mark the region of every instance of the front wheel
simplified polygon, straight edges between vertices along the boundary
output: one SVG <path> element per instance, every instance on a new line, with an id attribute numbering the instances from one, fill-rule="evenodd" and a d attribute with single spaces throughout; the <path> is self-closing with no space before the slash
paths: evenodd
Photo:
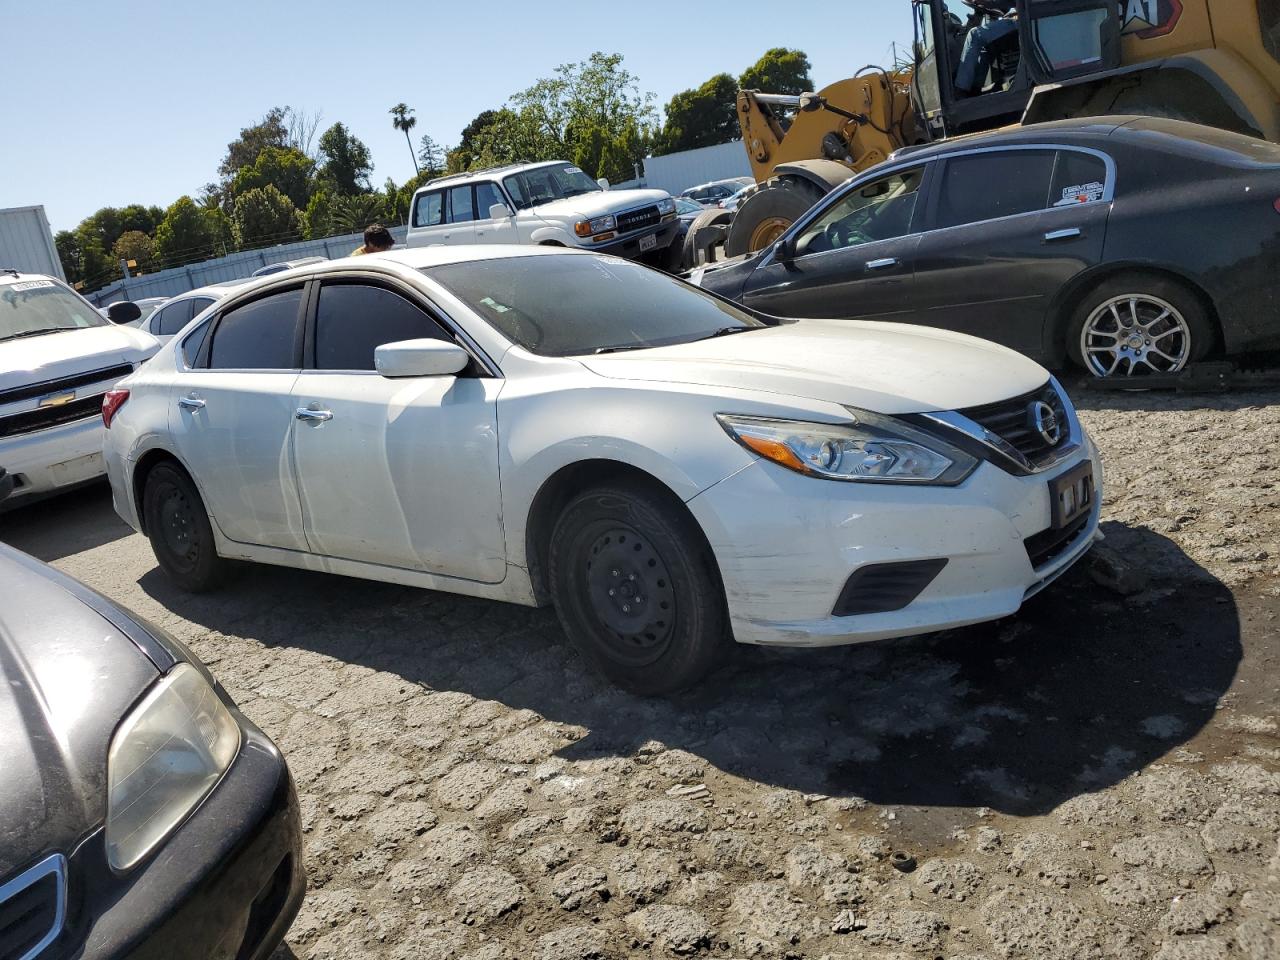
<path id="1" fill-rule="evenodd" d="M 147 475 L 143 495 L 143 513 L 148 537 L 159 565 L 183 589 L 195 593 L 207 591 L 221 584 L 229 573 L 230 563 L 217 555 L 213 532 L 203 500 L 190 477 L 176 464 L 167 462 L 156 465 Z"/>
<path id="2" fill-rule="evenodd" d="M 730 226 L 725 244 L 726 256 L 735 257 L 764 249 L 774 242 L 801 216 L 823 197 L 823 191 L 807 181 L 787 177 L 771 180 L 741 201 Z"/>
<path id="3" fill-rule="evenodd" d="M 1096 378 L 1135 378 L 1179 373 L 1190 363 L 1204 358 L 1215 344 L 1214 325 L 1199 297 L 1181 283 L 1161 276 L 1132 273 L 1109 278 L 1092 291 L 1077 308 L 1067 331 L 1067 346 L 1073 360 Z"/>
<path id="4" fill-rule="evenodd" d="M 640 695 L 669 694 L 698 682 L 718 664 L 729 640 L 725 602 L 713 556 L 700 531 L 681 507 L 641 485 L 620 485 L 595 488 L 578 495 L 565 507 L 551 535 L 549 577 L 555 605 L 566 634 L 587 661 L 617 685 Z"/>

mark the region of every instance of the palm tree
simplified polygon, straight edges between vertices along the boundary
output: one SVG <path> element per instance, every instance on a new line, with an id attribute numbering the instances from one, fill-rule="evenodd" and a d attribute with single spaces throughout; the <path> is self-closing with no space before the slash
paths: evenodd
<path id="1" fill-rule="evenodd" d="M 416 118 L 412 115 L 414 111 L 401 101 L 388 111 L 393 117 L 393 127 L 403 131 L 410 149 L 416 173 L 420 173 L 417 157 L 413 150 L 412 140 L 410 138 L 410 131 L 416 124 Z"/>

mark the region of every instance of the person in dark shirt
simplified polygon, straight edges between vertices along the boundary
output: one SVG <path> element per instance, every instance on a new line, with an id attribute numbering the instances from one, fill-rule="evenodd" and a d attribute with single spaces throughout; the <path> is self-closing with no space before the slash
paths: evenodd
<path id="1" fill-rule="evenodd" d="M 981 85 L 990 65 L 990 49 L 993 44 L 1017 31 L 1016 14 L 1013 3 L 1002 0 L 990 0 L 982 5 L 984 15 L 981 21 L 970 30 L 966 36 L 955 78 L 955 86 L 958 91 L 971 96 L 981 92 Z"/>

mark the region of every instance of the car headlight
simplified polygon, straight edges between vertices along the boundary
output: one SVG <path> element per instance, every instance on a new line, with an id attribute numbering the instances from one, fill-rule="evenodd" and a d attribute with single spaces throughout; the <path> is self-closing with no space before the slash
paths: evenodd
<path id="1" fill-rule="evenodd" d="M 616 225 L 615 215 L 606 215 L 584 221 L 580 221 L 575 224 L 575 231 L 578 236 L 584 237 L 603 232 L 614 230 Z"/>
<path id="2" fill-rule="evenodd" d="M 848 481 L 952 485 L 962 481 L 977 467 L 977 459 L 938 438 L 896 420 L 864 411 L 851 411 L 855 417 L 851 424 L 830 424 L 721 414 L 716 417 L 728 434 L 749 450 L 770 461 L 809 476 Z"/>
<path id="3" fill-rule="evenodd" d="M 105 835 L 108 863 L 117 872 L 129 869 L 156 847 L 208 794 L 232 762 L 240 746 L 240 728 L 212 687 L 198 670 L 186 663 L 175 666 L 130 713 L 113 736 L 108 755 L 108 805 Z"/>
<path id="4" fill-rule="evenodd" d="M 675 212 L 676 207 L 675 200 L 671 198 L 667 198 L 667 199 L 659 201 L 658 206 L 659 213 L 664 215 Z"/>

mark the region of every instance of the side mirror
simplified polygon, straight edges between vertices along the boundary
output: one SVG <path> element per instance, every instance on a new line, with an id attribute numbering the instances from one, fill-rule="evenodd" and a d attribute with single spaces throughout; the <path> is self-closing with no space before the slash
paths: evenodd
<path id="1" fill-rule="evenodd" d="M 788 262 L 794 259 L 796 255 L 796 244 L 793 236 L 786 236 L 779 240 L 775 248 L 774 253 L 775 259 L 784 262 Z"/>
<path id="2" fill-rule="evenodd" d="M 610 188 L 610 183 L 607 178 L 602 177 L 596 180 L 597 184 L 600 186 L 601 190 L 608 191 Z"/>
<path id="3" fill-rule="evenodd" d="M 495 220 L 510 218 L 513 214 L 506 204 L 502 202 L 498 202 L 491 205 L 488 210 L 489 218 Z"/>
<path id="4" fill-rule="evenodd" d="M 114 324 L 129 324 L 139 319 L 142 314 L 137 304 L 131 301 L 116 301 L 107 308 L 108 319 Z"/>
<path id="5" fill-rule="evenodd" d="M 448 376 L 461 372 L 468 365 L 470 358 L 466 351 L 454 343 L 436 339 L 417 339 L 384 344 L 375 348 L 375 368 L 380 375 L 389 378 Z"/>

